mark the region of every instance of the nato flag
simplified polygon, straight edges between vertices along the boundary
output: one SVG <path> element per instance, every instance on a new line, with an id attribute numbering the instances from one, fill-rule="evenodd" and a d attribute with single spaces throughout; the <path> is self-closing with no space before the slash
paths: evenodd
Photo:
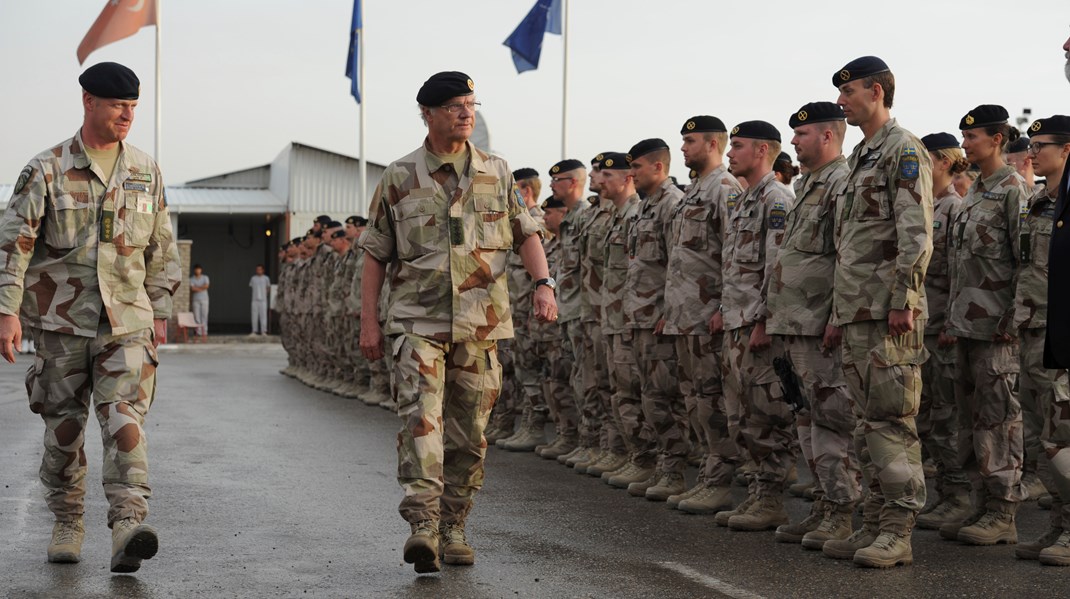
<path id="1" fill-rule="evenodd" d="M 512 57 L 518 73 L 536 69 L 539 63 L 544 35 L 547 32 L 560 35 L 562 30 L 561 21 L 561 0 L 537 0 L 532 9 L 505 41 L 504 44 L 512 50 Z"/>

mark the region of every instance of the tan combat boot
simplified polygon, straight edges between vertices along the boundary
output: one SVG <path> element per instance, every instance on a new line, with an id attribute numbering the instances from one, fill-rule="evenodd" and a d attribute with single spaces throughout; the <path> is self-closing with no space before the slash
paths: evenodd
<path id="1" fill-rule="evenodd" d="M 1018 545 L 1015 549 L 1015 555 L 1018 559 L 1031 560 L 1037 560 L 1042 550 L 1055 544 L 1063 533 L 1063 529 L 1058 527 L 1052 527 L 1042 536 L 1037 540 L 1031 543 L 1026 543 Z"/>
<path id="2" fill-rule="evenodd" d="M 822 551 L 825 555 L 834 559 L 841 559 L 848 560 L 853 559 L 857 550 L 867 547 L 874 543 L 878 535 L 878 530 L 874 525 L 868 524 L 863 524 L 862 528 L 857 530 L 844 540 L 827 540 L 822 547 Z"/>
<path id="3" fill-rule="evenodd" d="M 973 513 L 968 494 L 964 493 L 941 498 L 932 510 L 918 516 L 916 524 L 919 528 L 928 529 L 938 529 L 946 524 L 961 522 L 967 518 Z"/>
<path id="4" fill-rule="evenodd" d="M 112 525 L 112 549 L 111 572 L 120 573 L 131 573 L 137 571 L 140 567 L 142 560 L 151 559 L 158 551 L 158 538 L 156 532 L 152 527 L 143 524 L 132 518 L 127 518 L 115 521 Z"/>
<path id="5" fill-rule="evenodd" d="M 645 497 L 646 490 L 656 485 L 661 476 L 660 470 L 654 469 L 646 479 L 644 479 L 632 482 L 627 486 L 627 490 L 630 495 L 634 497 Z"/>
<path id="6" fill-rule="evenodd" d="M 705 482 L 700 478 L 696 483 L 696 484 L 682 493 L 669 496 L 666 500 L 667 506 L 672 509 L 677 509 L 681 501 L 688 499 L 696 495 L 706 488 Z"/>
<path id="7" fill-rule="evenodd" d="M 442 523 L 440 530 L 440 535 L 443 543 L 442 552 L 442 561 L 449 565 L 475 565 L 475 551 L 466 539 L 464 523 Z"/>
<path id="8" fill-rule="evenodd" d="M 734 509 L 717 512 L 714 518 L 714 523 L 718 526 L 726 527 L 730 518 L 744 513 L 756 502 L 757 498 L 755 495 L 749 495 L 746 499 Z"/>
<path id="9" fill-rule="evenodd" d="M 941 537 L 947 540 L 958 540 L 958 532 L 963 528 L 975 524 L 987 511 L 982 507 L 976 508 L 966 519 L 956 522 L 950 522 L 939 527 L 939 533 Z"/>
<path id="10" fill-rule="evenodd" d="M 564 452 L 571 451 L 571 446 L 565 437 L 557 434 L 551 442 L 538 447 L 534 450 L 537 455 L 545 459 L 555 459 Z"/>
<path id="11" fill-rule="evenodd" d="M 571 459 L 581 452 L 584 448 L 580 448 L 573 437 L 572 449 L 561 455 L 557 456 L 556 461 L 561 464 L 565 464 Z"/>
<path id="12" fill-rule="evenodd" d="M 849 538 L 853 531 L 852 516 L 853 508 L 849 506 L 833 506 L 826 512 L 825 517 L 816 529 L 804 535 L 801 542 L 804 548 L 814 550 L 821 550 L 826 542 L 832 540 L 843 540 Z"/>
<path id="13" fill-rule="evenodd" d="M 655 471 L 654 467 L 645 468 L 635 465 L 631 472 L 619 474 L 610 478 L 608 482 L 610 485 L 619 488 L 629 488 L 631 484 L 648 480 L 654 475 Z M 645 486 L 642 492 L 645 493 Z"/>
<path id="14" fill-rule="evenodd" d="M 439 534 L 439 528 L 436 522 L 430 519 L 411 524 L 411 534 L 405 543 L 403 551 L 403 558 L 405 562 L 414 564 L 414 570 L 418 573 L 431 573 L 440 571 L 439 550 L 440 541 Z"/>
<path id="15" fill-rule="evenodd" d="M 782 494 L 771 496 L 760 496 L 745 513 L 735 515 L 729 518 L 727 524 L 729 529 L 741 531 L 762 531 L 772 529 L 788 522 L 789 518 L 784 508 Z"/>
<path id="16" fill-rule="evenodd" d="M 84 538 L 84 524 L 82 519 L 68 521 L 58 521 L 54 523 L 51 540 L 47 550 L 48 561 L 52 563 L 78 563 L 80 559 L 80 553 Z"/>
<path id="17" fill-rule="evenodd" d="M 530 418 L 529 414 L 523 414 L 519 424 L 513 433 L 503 438 L 497 439 L 494 443 L 495 446 L 504 449 L 504 445 L 516 439 L 525 434 L 529 427 L 530 422 Z"/>
<path id="18" fill-rule="evenodd" d="M 854 563 L 862 567 L 879 568 L 889 568 L 899 565 L 912 565 L 911 533 L 901 534 L 887 530 L 881 532 L 871 545 L 857 550 L 854 554 L 853 559 Z"/>
<path id="19" fill-rule="evenodd" d="M 590 476 L 601 477 L 604 473 L 616 471 L 627 463 L 628 456 L 625 454 L 614 453 L 605 451 L 598 462 L 587 467 L 586 474 Z"/>
<path id="20" fill-rule="evenodd" d="M 806 534 L 817 529 L 821 523 L 826 519 L 826 513 L 829 507 L 824 501 L 817 501 L 812 504 L 811 510 L 807 517 L 797 523 L 787 523 L 776 528 L 775 537 L 776 542 L 791 543 L 800 543 Z"/>
<path id="21" fill-rule="evenodd" d="M 620 476 L 631 476 L 637 468 L 635 464 L 631 462 L 629 458 L 622 466 L 613 471 L 609 471 L 605 472 L 601 475 L 601 479 L 607 484 L 611 484 L 610 480 L 615 477 Z"/>
<path id="22" fill-rule="evenodd" d="M 587 474 L 590 467 L 595 465 L 603 459 L 604 452 L 598 447 L 594 447 L 589 450 L 587 459 L 581 462 L 576 462 L 573 468 L 578 474 Z"/>
<path id="23" fill-rule="evenodd" d="M 646 499 L 652 501 L 665 501 L 672 495 L 676 495 L 682 493 L 687 489 L 685 480 L 683 474 L 679 473 L 663 473 L 659 478 L 655 485 L 646 489 L 645 494 Z"/>
<path id="24" fill-rule="evenodd" d="M 1056 566 L 1070 566 L 1070 532 L 1064 530 L 1054 544 L 1040 551 L 1038 560 L 1042 564 Z"/>
<path id="25" fill-rule="evenodd" d="M 995 511 L 988 511 L 975 523 L 960 529 L 957 535 L 957 540 L 968 544 L 986 546 L 1000 543 L 1017 544 L 1017 533 L 1014 515 Z"/>
<path id="26" fill-rule="evenodd" d="M 564 465 L 574 469 L 579 464 L 586 463 L 590 461 L 593 455 L 596 455 L 597 449 L 593 448 L 580 446 L 578 451 L 571 456 L 571 457 L 564 461 Z"/>
<path id="27" fill-rule="evenodd" d="M 677 507 L 681 511 L 691 514 L 705 515 L 710 514 L 717 514 L 726 510 L 730 510 L 732 505 L 732 495 L 730 487 L 705 486 L 697 493 L 681 501 Z"/>

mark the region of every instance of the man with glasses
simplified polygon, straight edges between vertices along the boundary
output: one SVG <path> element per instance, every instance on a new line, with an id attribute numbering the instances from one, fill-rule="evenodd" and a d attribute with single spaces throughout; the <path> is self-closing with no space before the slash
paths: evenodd
<path id="1" fill-rule="evenodd" d="M 475 493 L 482 487 L 486 446 L 483 431 L 500 389 L 501 368 L 497 355 L 497 340 L 514 336 L 505 274 L 508 250 L 518 252 L 534 282 L 534 316 L 541 320 L 556 320 L 555 283 L 549 276 L 538 223 L 523 209 L 512 175 L 505 161 L 479 150 L 469 142 L 475 123 L 474 81 L 461 71 L 436 73 L 423 84 L 416 97 L 428 134 L 420 148 L 387 166 L 375 194 L 370 223 L 360 242 L 366 253 L 362 283 L 361 350 L 369 360 L 380 360 L 388 350 L 392 356 L 393 394 L 403 424 L 398 437 L 398 479 L 405 495 L 398 510 L 413 532 L 404 545 L 403 557 L 419 573 L 439 571 L 440 549 L 446 564 L 471 565 L 476 559 L 464 531 Z M 386 349 L 378 318 L 380 294 L 388 267 L 392 276 L 385 333 L 391 337 Z"/>

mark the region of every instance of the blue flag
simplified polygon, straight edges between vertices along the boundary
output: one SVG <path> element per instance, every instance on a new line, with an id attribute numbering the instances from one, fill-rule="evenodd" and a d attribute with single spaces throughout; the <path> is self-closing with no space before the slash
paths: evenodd
<path id="1" fill-rule="evenodd" d="M 544 35 L 547 32 L 558 35 L 562 34 L 562 7 L 561 0 L 536 0 L 536 3 L 527 15 L 503 43 L 512 50 L 512 57 L 518 73 L 536 69 L 539 63 Z"/>
<path id="2" fill-rule="evenodd" d="M 360 0 L 354 0 L 354 5 L 348 55 L 346 67 L 346 76 L 351 79 L 351 93 L 358 104 L 361 102 L 359 83 L 360 79 L 358 53 L 362 31 L 362 19 L 360 5 Z"/>

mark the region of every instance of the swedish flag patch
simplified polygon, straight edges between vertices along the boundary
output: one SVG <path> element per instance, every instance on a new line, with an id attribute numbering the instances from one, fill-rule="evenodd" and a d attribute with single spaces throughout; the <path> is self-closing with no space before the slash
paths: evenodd
<path id="1" fill-rule="evenodd" d="M 918 178 L 920 174 L 920 163 L 916 148 L 910 147 L 903 149 L 899 160 L 899 170 L 900 178 L 907 180 L 913 180 Z"/>
<path id="2" fill-rule="evenodd" d="M 785 228 L 786 220 L 787 207 L 785 202 L 781 200 L 777 200 L 772 203 L 769 215 L 769 228 L 773 230 L 781 230 Z"/>

